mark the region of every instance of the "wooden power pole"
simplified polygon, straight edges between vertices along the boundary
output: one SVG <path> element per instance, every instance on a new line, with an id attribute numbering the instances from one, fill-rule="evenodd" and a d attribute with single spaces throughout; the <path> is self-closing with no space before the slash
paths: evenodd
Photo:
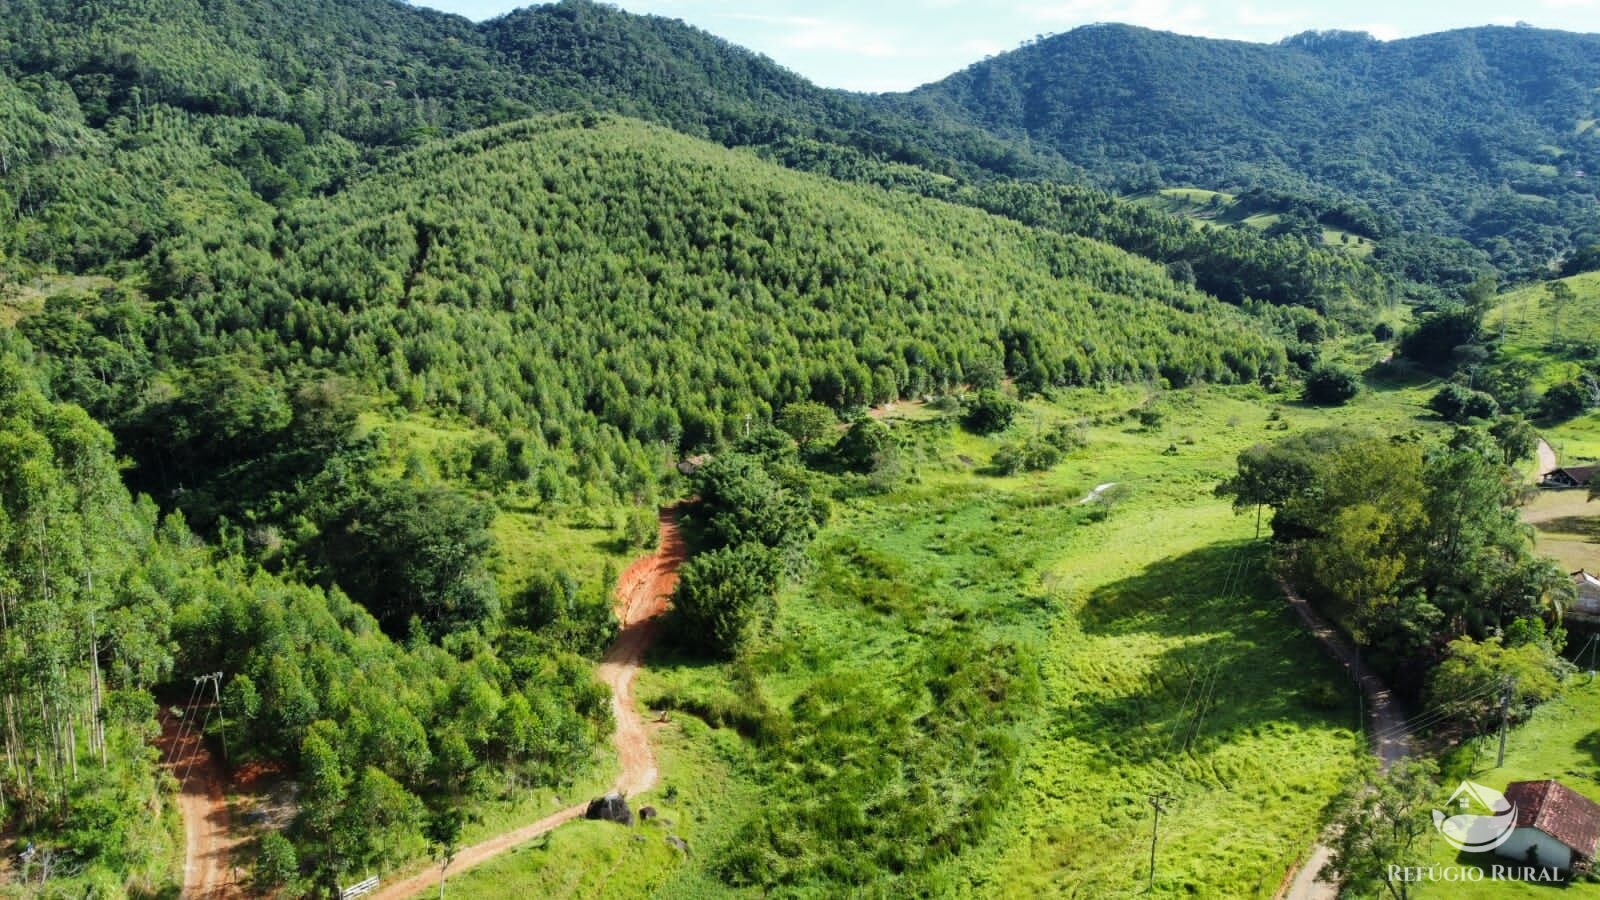
<path id="1" fill-rule="evenodd" d="M 1149 881 L 1147 892 L 1153 892 L 1156 869 L 1156 857 L 1159 823 L 1160 815 L 1167 810 L 1165 804 L 1171 801 L 1173 797 L 1168 793 L 1164 791 L 1149 795 L 1148 799 L 1153 808 L 1154 814 L 1152 829 L 1152 836 Z"/>

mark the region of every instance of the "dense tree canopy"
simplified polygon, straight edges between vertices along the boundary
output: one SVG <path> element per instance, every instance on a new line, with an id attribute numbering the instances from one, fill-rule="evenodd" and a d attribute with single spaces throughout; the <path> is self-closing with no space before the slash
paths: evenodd
<path id="1" fill-rule="evenodd" d="M 1594 243 L 1600 231 L 1594 174 L 1600 171 L 1600 145 L 1593 134 L 1600 69 L 1600 37 L 1521 27 L 1474 28 L 1387 42 L 1354 32 L 1309 32 L 1269 45 L 1191 37 L 1119 25 L 1095 25 L 1048 37 L 981 63 L 903 97 L 883 98 L 887 108 L 913 108 L 1031 138 L 1129 192 L 1168 184 L 1278 195 L 1274 211 L 1302 209 L 1318 223 L 1380 238 L 1380 265 L 1419 281 L 1465 287 L 1490 265 L 1516 278 L 1539 277 L 1554 260 Z M 1410 234 L 1396 242 L 1392 222 Z"/>
<path id="2" fill-rule="evenodd" d="M 1342 428 L 1305 433 L 1241 453 L 1238 474 L 1218 487 L 1219 494 L 1233 497 L 1238 509 L 1266 503 L 1276 510 L 1271 524 L 1293 578 L 1371 649 L 1379 664 L 1410 677 L 1404 682 L 1420 687 L 1419 675 L 1447 656 L 1465 659 L 1467 643 L 1504 635 L 1508 646 L 1537 645 L 1526 653 L 1548 660 L 1561 645 L 1560 616 L 1573 591 L 1570 581 L 1550 560 L 1533 555 L 1530 536 L 1513 509 L 1514 492 L 1505 451 L 1487 431 L 1461 430 L 1444 446 L 1427 446 L 1405 437 L 1386 438 Z"/>

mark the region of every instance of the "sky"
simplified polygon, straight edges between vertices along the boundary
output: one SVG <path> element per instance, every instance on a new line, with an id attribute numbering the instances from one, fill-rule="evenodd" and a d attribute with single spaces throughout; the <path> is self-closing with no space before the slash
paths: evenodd
<path id="1" fill-rule="evenodd" d="M 1032 39 L 1096 22 L 1121 22 L 1200 36 L 1271 42 L 1309 30 L 1337 29 L 1366 31 L 1384 40 L 1463 27 L 1524 22 L 1541 27 L 1600 33 L 1600 0 L 1340 0 L 1111 0 L 614 0 L 614 4 L 628 11 L 679 19 L 764 55 L 820 85 L 862 91 L 901 91 L 944 77 L 988 56 L 1010 50 Z M 528 0 L 413 0 L 413 2 L 481 21 L 529 4 Z"/>

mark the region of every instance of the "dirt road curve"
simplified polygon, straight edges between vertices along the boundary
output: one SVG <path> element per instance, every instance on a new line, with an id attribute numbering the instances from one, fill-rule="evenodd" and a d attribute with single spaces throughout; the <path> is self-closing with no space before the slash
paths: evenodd
<path id="1" fill-rule="evenodd" d="M 1541 477 L 1559 467 L 1558 457 L 1549 443 L 1541 437 L 1537 444 L 1537 454 L 1539 466 L 1538 473 Z"/>
<path id="2" fill-rule="evenodd" d="M 198 728 L 192 726 L 179 741 L 182 720 L 163 712 L 161 716 L 162 734 L 157 746 L 164 758 L 173 760 L 171 769 L 175 778 L 184 779 L 179 796 L 179 808 L 185 826 L 186 842 L 182 896 L 186 900 L 214 900 L 242 896 L 233 876 L 230 859 L 236 841 L 230 837 L 228 809 L 224 797 L 225 774 L 201 738 Z"/>
<path id="3" fill-rule="evenodd" d="M 1411 737 L 1404 710 L 1384 682 L 1365 665 L 1349 641 L 1285 583 L 1279 582 L 1284 594 L 1312 634 L 1358 682 L 1367 699 L 1370 732 L 1374 751 L 1385 769 L 1406 756 L 1410 749 Z M 1317 876 L 1329 858 L 1330 850 L 1320 841 L 1311 850 L 1307 858 L 1284 889 L 1280 889 L 1274 900 L 1334 900 L 1338 893 L 1335 886 L 1317 880 Z"/>
<path id="4" fill-rule="evenodd" d="M 621 772 L 614 788 L 625 795 L 642 793 L 655 785 L 658 776 L 655 758 L 631 687 L 646 650 L 653 641 L 660 623 L 657 617 L 666 610 L 668 600 L 677 582 L 677 570 L 685 557 L 686 549 L 675 522 L 675 509 L 661 511 L 657 553 L 638 559 L 619 579 L 616 610 L 622 629 L 616 641 L 602 660 L 597 674 L 612 690 L 616 729 L 613 740 L 618 752 Z"/>
<path id="5" fill-rule="evenodd" d="M 612 690 L 616 730 L 612 739 L 617 749 L 621 770 L 614 789 L 630 796 L 652 788 L 658 777 L 656 761 L 648 740 L 647 725 L 639 711 L 632 690 L 635 674 L 660 625 L 655 617 L 664 612 L 686 550 L 676 523 L 676 508 L 666 508 L 659 515 L 659 543 L 656 552 L 638 559 L 618 578 L 616 614 L 622 627 L 617 639 L 603 658 L 597 674 Z M 583 815 L 587 801 L 565 809 L 529 825 L 460 850 L 448 871 L 453 875 L 473 867 Z M 417 875 L 385 885 L 371 897 L 388 900 L 411 897 L 438 885 L 439 870 L 432 866 Z"/>

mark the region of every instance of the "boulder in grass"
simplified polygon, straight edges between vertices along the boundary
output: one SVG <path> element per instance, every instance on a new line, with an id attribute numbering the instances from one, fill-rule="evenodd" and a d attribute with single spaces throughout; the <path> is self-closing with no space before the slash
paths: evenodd
<path id="1" fill-rule="evenodd" d="M 657 810 L 652 806 L 648 805 L 640 808 L 638 815 L 641 822 L 649 821 L 657 817 Z"/>
<path id="2" fill-rule="evenodd" d="M 586 810 L 585 819 L 609 821 L 624 825 L 631 825 L 633 821 L 633 814 L 627 804 L 625 799 L 621 794 L 613 792 L 591 801 Z"/>

